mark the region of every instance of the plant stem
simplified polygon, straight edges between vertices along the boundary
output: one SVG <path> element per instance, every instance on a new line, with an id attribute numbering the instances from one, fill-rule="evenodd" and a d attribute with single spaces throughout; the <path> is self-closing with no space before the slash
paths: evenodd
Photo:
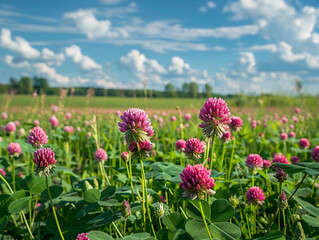
<path id="1" fill-rule="evenodd" d="M 293 196 L 297 191 L 305 179 L 307 175 L 307 173 L 305 173 L 303 177 L 294 191 L 288 199 L 287 202 L 289 202 Z"/>
<path id="2" fill-rule="evenodd" d="M 228 171 L 228 180 L 230 180 L 231 175 L 231 171 L 233 163 L 233 159 L 235 147 L 236 143 L 235 145 L 236 139 L 236 137 L 233 141 L 232 151 L 231 155 L 230 164 Z"/>
<path id="3" fill-rule="evenodd" d="M 212 136 L 211 139 L 212 145 L 210 159 L 209 165 L 209 169 L 212 169 L 212 166 L 214 154 L 214 150 L 215 142 L 214 143 L 215 135 L 215 131 L 214 131 Z"/>
<path id="4" fill-rule="evenodd" d="M 46 184 L 47 190 L 49 197 L 51 205 L 55 220 L 58 230 L 62 240 L 64 240 L 64 239 L 59 223 L 55 210 L 53 203 L 51 194 L 49 189 L 48 182 L 48 178 L 46 175 Z"/>
<path id="5" fill-rule="evenodd" d="M 16 191 L 15 182 L 15 159 L 16 158 L 12 157 L 12 172 L 13 186 L 13 190 Z"/>
<path id="6" fill-rule="evenodd" d="M 212 240 L 212 237 L 206 221 L 206 220 L 203 210 L 201 202 L 201 200 L 199 200 L 199 207 L 200 205 L 201 214 L 205 227 L 205 228 L 210 240 Z"/>
<path id="7" fill-rule="evenodd" d="M 30 235 L 31 239 L 34 239 L 34 237 L 30 228 L 26 219 L 25 215 L 23 211 L 21 211 L 21 214 L 26 225 L 28 231 Z M 13 191 L 9 184 L 1 174 L 0 173 L 0 177 L 4 182 L 7 186 L 9 190 L 11 193 L 12 195 L 13 193 Z M 15 221 L 13 217 L 14 223 Z M 15 224 L 16 226 L 16 223 Z"/>
<path id="8" fill-rule="evenodd" d="M 112 224 L 121 238 L 124 239 L 123 235 L 121 233 L 114 222 L 112 222 Z"/>

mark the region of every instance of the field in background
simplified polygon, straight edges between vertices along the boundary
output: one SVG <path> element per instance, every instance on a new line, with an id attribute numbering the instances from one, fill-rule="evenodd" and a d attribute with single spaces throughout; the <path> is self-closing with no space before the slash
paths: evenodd
<path id="1" fill-rule="evenodd" d="M 198 110 L 207 99 L 177 98 L 150 98 L 146 99 L 142 98 L 114 97 L 94 97 L 90 98 L 79 96 L 68 97 L 62 99 L 62 104 L 67 108 L 75 108 L 79 109 L 88 108 L 115 109 L 126 109 L 132 107 L 150 109 L 175 110 L 177 105 L 182 109 L 190 110 L 194 109 Z M 313 96 L 293 97 L 285 96 L 250 96 L 240 95 L 242 96 L 227 97 L 223 97 L 227 102 L 229 107 L 246 108 L 255 108 L 262 109 L 267 107 L 284 108 L 299 106 L 300 107 L 305 107 L 310 111 L 318 111 L 319 96 Z M 41 108 L 41 95 L 34 99 L 29 95 L 16 95 L 12 97 L 7 95 L 0 95 L 1 110 L 8 110 L 7 107 L 32 107 L 33 104 L 37 104 Z M 59 103 L 59 96 L 52 96 L 45 96 L 44 106 L 47 107 L 53 104 L 58 105 Z"/>

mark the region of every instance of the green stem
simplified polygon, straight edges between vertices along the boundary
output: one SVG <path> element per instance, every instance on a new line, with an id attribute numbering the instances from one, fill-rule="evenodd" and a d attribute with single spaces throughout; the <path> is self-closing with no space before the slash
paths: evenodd
<path id="1" fill-rule="evenodd" d="M 16 191 L 15 182 L 15 159 L 16 158 L 12 157 L 12 172 L 13 186 L 13 190 Z"/>
<path id="2" fill-rule="evenodd" d="M 54 207 L 51 194 L 49 189 L 48 182 L 48 178 L 46 175 L 46 184 L 47 190 L 49 197 L 51 205 L 55 220 L 58 230 L 62 240 L 64 240 L 64 237 L 61 230 L 58 219 L 57 218 L 56 212 Z"/>
<path id="3" fill-rule="evenodd" d="M 232 167 L 233 163 L 233 159 L 235 147 L 236 137 L 233 141 L 232 151 L 231 155 L 230 164 L 228 171 L 228 180 L 230 180 Z"/>
<path id="4" fill-rule="evenodd" d="M 121 238 L 124 239 L 123 235 L 121 233 L 114 222 L 112 222 L 112 224 Z"/>
<path id="5" fill-rule="evenodd" d="M 295 190 L 294 191 L 288 199 L 287 202 L 289 202 L 293 196 L 297 191 L 305 179 L 307 175 L 307 173 L 305 173 L 302 179 L 299 183 Z"/>
<path id="6" fill-rule="evenodd" d="M 21 211 L 21 214 L 26 225 L 28 231 L 30 235 L 31 239 L 34 239 L 34 237 L 30 228 L 26 219 L 25 215 L 23 211 Z M 12 195 L 13 193 L 13 191 L 9 184 L 1 174 L 0 173 L 0 177 L 4 182 L 7 186 L 9 190 L 11 193 Z M 13 217 L 14 223 L 15 221 Z"/>
<path id="7" fill-rule="evenodd" d="M 206 221 L 206 220 L 203 210 L 201 202 L 201 200 L 199 200 L 199 204 L 202 218 L 205 226 L 205 228 L 210 240 L 212 240 L 212 237 Z"/>
<path id="8" fill-rule="evenodd" d="M 215 142 L 214 143 L 215 135 L 215 130 L 211 138 L 212 143 L 212 147 L 211 152 L 209 166 L 210 166 L 209 169 L 212 169 L 212 166 L 214 154 L 214 150 Z"/>

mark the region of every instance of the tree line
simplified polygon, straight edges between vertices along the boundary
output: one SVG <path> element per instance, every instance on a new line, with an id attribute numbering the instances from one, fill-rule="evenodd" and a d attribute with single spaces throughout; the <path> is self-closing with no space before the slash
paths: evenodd
<path id="1" fill-rule="evenodd" d="M 177 97 L 188 98 L 203 98 L 211 96 L 212 92 L 212 87 L 208 84 L 205 85 L 203 91 L 200 91 L 197 83 L 192 82 L 190 83 L 184 83 L 180 88 L 175 86 L 171 83 L 166 84 L 163 91 L 149 89 L 146 91 L 143 89 L 106 89 L 102 88 L 80 87 L 75 87 L 69 88 L 68 95 L 81 96 L 86 96 L 89 90 L 93 90 L 94 96 L 108 96 L 131 97 L 145 97 L 145 93 L 149 97 L 160 97 L 173 98 Z M 60 88 L 56 87 L 50 87 L 49 83 L 46 78 L 39 77 L 35 77 L 31 78 L 26 76 L 24 76 L 19 79 L 11 78 L 10 79 L 8 84 L 0 84 L 0 93 L 27 94 L 31 94 L 35 92 L 38 94 L 55 95 L 60 95 Z"/>

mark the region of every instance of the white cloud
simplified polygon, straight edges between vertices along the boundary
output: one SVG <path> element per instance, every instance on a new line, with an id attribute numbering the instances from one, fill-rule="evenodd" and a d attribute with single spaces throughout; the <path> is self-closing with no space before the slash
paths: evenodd
<path id="1" fill-rule="evenodd" d="M 72 45 L 72 46 L 65 48 L 65 50 L 64 51 L 66 56 L 72 59 L 72 61 L 80 66 L 82 70 L 87 71 L 97 70 L 101 70 L 102 68 L 102 66 L 98 64 L 92 59 L 87 56 L 82 54 L 81 49 L 80 47 L 76 45 Z"/>
<path id="2" fill-rule="evenodd" d="M 109 38 L 128 37 L 128 33 L 123 29 L 112 28 L 111 26 L 112 24 L 110 20 L 100 20 L 96 19 L 95 15 L 93 10 L 84 10 L 80 9 L 79 11 L 67 13 L 63 16 L 67 19 L 70 19 L 74 21 L 76 26 L 77 27 L 79 31 L 86 35 L 89 39 L 102 38 Z"/>
<path id="3" fill-rule="evenodd" d="M 214 2 L 210 1 L 207 2 L 207 7 L 211 8 L 215 8 L 216 6 L 216 4 Z"/>
<path id="4" fill-rule="evenodd" d="M 13 52 L 17 53 L 24 58 L 28 60 L 41 61 L 45 61 L 47 64 L 52 65 L 61 65 L 61 64 L 64 60 L 64 56 L 61 52 L 60 54 L 55 54 L 54 52 L 47 48 L 43 48 L 41 52 L 31 46 L 29 42 L 22 38 L 18 36 L 13 40 L 11 37 L 11 31 L 7 29 L 2 29 L 1 32 L 0 42 L 0 46 Z"/>
<path id="5" fill-rule="evenodd" d="M 39 57 L 41 53 L 37 50 L 31 47 L 31 46 L 27 41 L 20 37 L 15 37 L 15 41 L 11 39 L 11 31 L 7 29 L 3 29 L 1 30 L 1 34 L 0 43 L 1 47 L 5 48 L 11 51 L 16 52 L 20 54 L 24 57 L 28 59 L 34 59 Z"/>
<path id="6" fill-rule="evenodd" d="M 30 63 L 29 62 L 25 60 L 20 62 L 14 62 L 14 57 L 10 55 L 8 55 L 4 57 L 4 62 L 9 66 L 13 68 L 28 68 L 30 67 Z"/>
<path id="7" fill-rule="evenodd" d="M 275 44 L 267 44 L 263 45 L 254 45 L 248 48 L 251 51 L 264 51 L 277 52 L 277 45 Z"/>
<path id="8" fill-rule="evenodd" d="M 35 63 L 34 65 L 35 71 L 41 74 L 43 74 L 54 80 L 59 84 L 66 84 L 69 82 L 69 78 L 60 74 L 56 73 L 56 70 L 53 68 L 48 66 L 47 64 L 43 63 Z"/>
<path id="9" fill-rule="evenodd" d="M 165 83 L 171 82 L 177 85 L 180 85 L 184 82 L 191 82 L 193 81 L 199 84 L 212 83 L 213 81 L 212 77 L 205 71 L 201 71 L 191 68 L 189 64 L 185 62 L 182 58 L 176 56 L 172 58 L 170 64 L 165 68 L 161 65 L 154 59 L 149 59 L 143 54 L 136 50 L 133 50 L 125 56 L 120 57 L 120 66 L 128 70 L 129 73 L 136 77 L 142 82 L 146 78 L 148 82 L 151 82 L 155 87 L 162 88 Z"/>
<path id="10" fill-rule="evenodd" d="M 207 12 L 208 9 L 211 9 L 216 7 L 216 4 L 212 1 L 208 1 L 205 5 L 200 7 L 199 10 L 199 11 L 203 13 Z"/>
<path id="11" fill-rule="evenodd" d="M 280 55 L 280 56 L 284 61 L 289 62 L 295 62 L 295 61 L 304 59 L 306 57 L 302 54 L 294 54 L 292 51 L 292 47 L 288 44 L 285 42 L 280 42 L 278 45 L 278 51 Z"/>

